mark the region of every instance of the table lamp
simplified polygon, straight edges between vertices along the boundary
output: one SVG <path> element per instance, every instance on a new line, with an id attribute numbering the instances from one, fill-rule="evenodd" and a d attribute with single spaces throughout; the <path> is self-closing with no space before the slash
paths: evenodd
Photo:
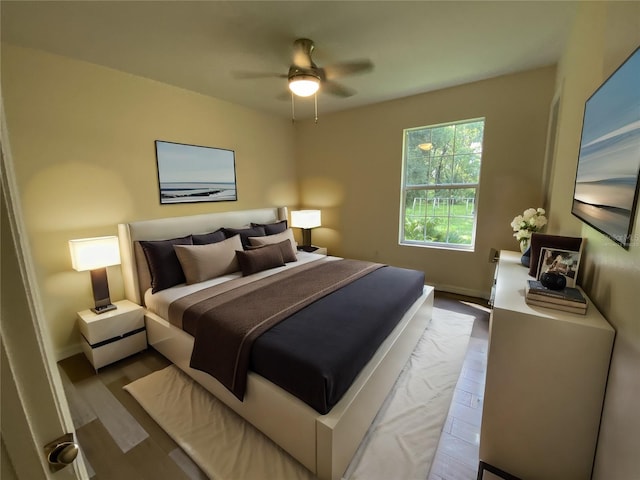
<path id="1" fill-rule="evenodd" d="M 302 228 L 303 242 L 301 249 L 305 251 L 313 251 L 317 248 L 312 247 L 311 236 L 311 229 L 321 226 L 321 210 L 300 210 L 291 212 L 291 226 L 295 228 Z"/>
<path id="2" fill-rule="evenodd" d="M 97 314 L 103 313 L 118 308 L 111 303 L 109 291 L 106 267 L 120 264 L 120 256 L 118 240 L 117 236 L 106 236 L 90 238 L 69 240 L 69 245 L 71 256 L 73 269 L 77 271 L 90 271 L 95 305 L 91 310 Z"/>

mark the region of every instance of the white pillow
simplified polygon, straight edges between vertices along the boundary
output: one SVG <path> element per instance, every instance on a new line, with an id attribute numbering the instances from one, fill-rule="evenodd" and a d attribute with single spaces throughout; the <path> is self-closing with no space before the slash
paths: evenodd
<path id="1" fill-rule="evenodd" d="M 264 236 L 254 237 L 249 237 L 249 241 L 252 246 L 259 246 L 280 243 L 286 240 L 290 240 L 291 244 L 292 254 L 295 258 L 297 251 L 296 253 L 296 248 L 297 244 L 294 238 L 293 231 L 289 228 L 281 233 Z"/>
<path id="2" fill-rule="evenodd" d="M 217 277 L 226 274 L 240 270 L 235 251 L 243 249 L 239 234 L 228 239 L 215 243 L 203 245 L 174 245 L 174 249 L 184 272 L 187 284 L 193 284 Z"/>

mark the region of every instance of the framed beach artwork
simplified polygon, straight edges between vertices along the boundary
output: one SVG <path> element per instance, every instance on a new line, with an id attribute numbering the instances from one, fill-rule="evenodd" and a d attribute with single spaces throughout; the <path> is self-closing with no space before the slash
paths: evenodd
<path id="1" fill-rule="evenodd" d="M 640 167 L 640 47 L 586 100 L 572 209 L 572 214 L 610 238 L 625 248 L 629 248 L 638 199 Z"/>
<path id="2" fill-rule="evenodd" d="M 155 144 L 159 187 L 161 204 L 231 201 L 237 201 L 237 192 L 235 168 L 235 154 L 233 150 L 185 144 L 156 140 Z"/>
<path id="3" fill-rule="evenodd" d="M 551 248 L 546 247 L 542 247 L 540 251 L 539 263 L 538 265 L 536 279 L 540 280 L 540 276 L 544 273 L 549 272 L 559 273 L 565 277 L 567 287 L 575 287 L 581 255 L 580 251 L 574 251 Z"/>

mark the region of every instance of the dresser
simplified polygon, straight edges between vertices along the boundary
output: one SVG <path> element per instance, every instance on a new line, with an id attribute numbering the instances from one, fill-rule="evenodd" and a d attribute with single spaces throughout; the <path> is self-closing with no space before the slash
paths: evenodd
<path id="1" fill-rule="evenodd" d="M 480 465 L 478 478 L 483 478 L 483 470 L 502 473 L 497 478 L 519 478 L 527 480 L 589 480 L 591 473 L 615 331 L 590 301 L 585 315 L 526 305 L 525 290 L 529 270 L 520 264 L 520 252 L 501 251 L 497 266 L 495 280 L 480 444 Z M 496 478 L 489 473 L 484 478 Z"/>

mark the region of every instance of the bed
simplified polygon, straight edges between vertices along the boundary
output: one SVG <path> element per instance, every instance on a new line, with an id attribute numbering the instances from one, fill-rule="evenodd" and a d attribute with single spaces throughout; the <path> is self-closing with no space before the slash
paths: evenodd
<path id="1" fill-rule="evenodd" d="M 149 269 L 140 242 L 174 239 L 193 234 L 203 235 L 220 228 L 241 229 L 249 225 L 272 225 L 287 218 L 287 208 L 266 208 L 132 222 L 118 225 L 125 293 L 128 299 L 146 307 L 145 320 L 149 344 L 233 410 L 261 431 L 322 480 L 341 478 L 358 446 L 431 318 L 433 302 L 433 288 L 421 284 L 419 291 L 391 327 L 370 357 L 333 401 L 316 404 L 308 402 L 286 385 L 282 387 L 268 379 L 268 373 L 259 374 L 250 368 L 242 395 L 235 393 L 207 372 L 190 367 L 194 350 L 194 336 L 167 320 L 169 307 L 175 299 L 171 295 L 187 287 L 180 286 L 165 290 L 168 298 L 156 305 L 155 299 L 163 292 L 151 294 Z M 328 263 L 337 264 L 340 260 L 300 251 L 296 262 L 255 274 L 260 281 L 267 282 L 270 275 L 293 268 L 317 272 Z M 396 267 L 388 267 L 366 273 L 364 277 L 328 296 L 344 295 L 348 289 L 369 288 L 365 282 Z M 294 315 L 309 317 L 317 306 L 322 304 L 324 297 Z M 205 283 L 195 285 L 196 292 L 189 295 L 198 296 Z M 294 321 L 289 319 L 278 324 L 273 330 Z M 217 277 L 207 282 L 219 284 Z M 232 275 L 234 281 L 245 281 Z M 265 333 L 259 340 L 269 337 Z"/>

